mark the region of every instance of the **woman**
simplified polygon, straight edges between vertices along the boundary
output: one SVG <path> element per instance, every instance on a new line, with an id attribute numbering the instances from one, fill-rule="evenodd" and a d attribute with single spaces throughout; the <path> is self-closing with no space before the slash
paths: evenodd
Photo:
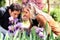
<path id="1" fill-rule="evenodd" d="M 60 34 L 60 27 L 59 26 L 49 14 L 45 13 L 38 9 L 38 8 L 35 4 L 31 3 L 28 4 L 30 5 L 28 5 L 31 11 L 32 12 L 34 13 L 30 13 L 36 16 L 35 17 L 40 25 L 43 27 L 45 27 L 46 23 L 47 22 L 48 22 L 49 28 L 50 29 L 51 27 L 51 29 L 55 34 L 59 36 Z M 47 30 L 48 32 L 49 34 L 49 30 Z M 34 18 L 33 16 L 32 18 Z"/>

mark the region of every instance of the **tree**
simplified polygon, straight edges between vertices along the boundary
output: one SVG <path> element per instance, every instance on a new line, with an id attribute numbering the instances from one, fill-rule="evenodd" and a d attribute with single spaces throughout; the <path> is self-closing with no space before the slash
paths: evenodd
<path id="1" fill-rule="evenodd" d="M 5 6 L 6 1 L 4 0 L 0 0 L 0 7 Z"/>
<path id="2" fill-rule="evenodd" d="M 48 14 L 50 14 L 50 2 L 51 1 L 47 0 L 48 6 Z"/>

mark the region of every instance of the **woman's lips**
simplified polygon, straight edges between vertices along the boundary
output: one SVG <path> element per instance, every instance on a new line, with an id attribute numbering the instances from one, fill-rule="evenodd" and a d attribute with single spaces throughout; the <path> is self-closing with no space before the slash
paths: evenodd
<path id="1" fill-rule="evenodd" d="M 23 17 L 27 17 L 25 14 Z"/>

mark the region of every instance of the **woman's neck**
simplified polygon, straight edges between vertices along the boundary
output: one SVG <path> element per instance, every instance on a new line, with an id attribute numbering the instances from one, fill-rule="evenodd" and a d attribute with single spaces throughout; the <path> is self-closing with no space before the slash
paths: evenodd
<path id="1" fill-rule="evenodd" d="M 31 21 L 27 20 L 23 20 L 22 22 L 25 23 L 29 23 Z"/>
<path id="2" fill-rule="evenodd" d="M 28 20 L 26 21 L 22 21 L 23 27 L 25 28 L 29 28 L 30 26 L 30 21 Z"/>

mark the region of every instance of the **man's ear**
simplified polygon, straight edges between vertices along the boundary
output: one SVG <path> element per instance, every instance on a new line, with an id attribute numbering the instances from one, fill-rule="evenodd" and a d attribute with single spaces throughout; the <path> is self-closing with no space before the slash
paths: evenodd
<path id="1" fill-rule="evenodd" d="M 9 9 L 9 15 L 11 13 L 11 9 Z"/>

